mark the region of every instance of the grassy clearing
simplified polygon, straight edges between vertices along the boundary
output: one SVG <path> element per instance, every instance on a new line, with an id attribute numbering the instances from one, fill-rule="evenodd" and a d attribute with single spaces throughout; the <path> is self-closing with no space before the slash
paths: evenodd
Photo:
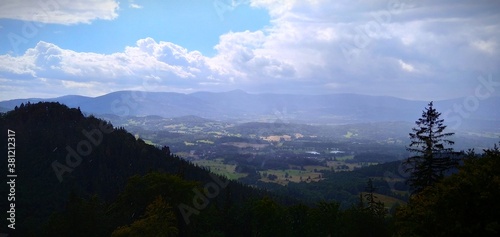
<path id="1" fill-rule="evenodd" d="M 192 162 L 197 165 L 200 166 L 209 168 L 211 172 L 227 177 L 229 179 L 236 180 L 239 178 L 247 176 L 247 174 L 242 173 L 238 173 L 235 171 L 236 165 L 225 164 L 223 163 L 223 159 L 217 159 L 213 160 L 197 160 Z"/>
<path id="2" fill-rule="evenodd" d="M 320 166 L 304 166 L 304 169 L 306 169 L 306 171 L 311 172 L 316 172 L 325 170 L 329 170 L 331 169 L 330 167 Z M 315 170 L 317 171 L 314 171 Z"/>
<path id="3" fill-rule="evenodd" d="M 150 140 L 144 140 L 145 143 L 151 145 L 155 146 L 158 145 Z"/>
<path id="4" fill-rule="evenodd" d="M 346 155 L 344 156 L 337 157 L 335 158 L 337 161 L 341 161 L 350 160 L 354 158 L 354 156 L 352 155 Z"/>
<path id="5" fill-rule="evenodd" d="M 315 182 L 321 180 L 321 172 L 314 172 L 314 167 L 310 166 L 308 171 L 308 168 L 304 167 L 306 170 L 291 169 L 283 170 L 273 170 L 259 171 L 262 177 L 260 180 L 264 182 L 273 182 L 278 184 L 285 185 L 289 182 Z M 270 180 L 268 177 L 270 174 L 278 176 L 275 180 Z M 263 177 L 266 173 L 267 177 Z M 318 168 L 320 166 L 313 166 Z"/>
<path id="6" fill-rule="evenodd" d="M 141 138 L 139 134 L 135 134 L 134 136 L 136 140 L 138 139 L 142 139 L 145 143 L 151 145 L 155 146 L 158 145 L 150 140 L 146 140 L 148 139 Z"/>
<path id="7" fill-rule="evenodd" d="M 350 131 L 349 131 L 344 135 L 342 135 L 346 138 L 350 138 L 354 136 L 357 136 L 357 134 L 355 134 Z"/>
<path id="8" fill-rule="evenodd" d="M 399 199 L 381 194 L 375 193 L 374 194 L 375 198 L 376 197 L 375 201 L 382 201 L 380 202 L 384 203 L 385 207 L 388 208 L 392 207 L 394 204 L 398 203 L 401 205 L 407 203 Z M 367 192 L 362 192 L 363 198 L 366 193 Z"/>
<path id="9" fill-rule="evenodd" d="M 330 169 L 332 168 L 336 171 L 351 171 L 355 169 L 356 168 L 358 168 L 363 167 L 360 164 L 356 163 L 348 163 L 344 161 L 328 161 L 327 164 Z M 347 166 L 347 169 L 344 167 Z"/>

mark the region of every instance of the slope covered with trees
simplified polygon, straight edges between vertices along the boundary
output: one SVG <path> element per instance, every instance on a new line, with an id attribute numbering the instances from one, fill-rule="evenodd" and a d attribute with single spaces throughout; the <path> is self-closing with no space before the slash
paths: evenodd
<path id="1" fill-rule="evenodd" d="M 419 193 L 411 197 L 409 203 L 398 210 L 396 218 L 396 236 L 497 236 L 500 232 L 500 205 L 498 201 L 500 194 L 500 151 L 496 145 L 494 149 L 485 150 L 484 154 L 480 155 L 470 152 L 463 161 L 463 165 L 459 166 L 458 172 L 445 178 L 431 186 L 426 187 Z"/>
<path id="2" fill-rule="evenodd" d="M 407 159 L 404 163 L 409 166 L 410 176 L 407 180 L 413 192 L 407 205 L 400 208 L 397 212 L 395 236 L 498 236 L 500 229 L 500 205 L 496 199 L 500 193 L 500 151 L 496 145 L 491 149 L 486 149 L 482 155 L 476 155 L 473 149 L 461 154 L 455 151 L 450 147 L 454 142 L 448 138 L 454 134 L 445 132 L 444 120 L 439 118 L 441 114 L 433 108 L 433 103 L 431 102 L 422 114 L 421 118 L 416 121 L 417 128 L 413 128 L 414 133 L 410 133 L 411 142 L 408 150 L 416 154 Z M 450 174 L 450 170 L 455 168 L 459 170 Z M 462 158 L 461 162 L 457 159 L 459 154 Z"/>
<path id="3" fill-rule="evenodd" d="M 15 137 L 16 200 L 16 233 L 30 234 L 39 233 L 51 215 L 64 210 L 75 211 L 72 207 L 76 205 L 81 209 L 92 209 L 92 213 L 85 214 L 103 217 L 99 212 L 111 207 L 110 205 L 118 201 L 119 194 L 127 191 L 126 184 L 134 181 L 133 177 L 140 177 L 155 172 L 166 176 L 164 182 L 174 184 L 178 182 L 180 186 L 170 187 L 171 193 L 163 195 L 171 197 L 173 193 L 182 193 L 184 197 L 168 203 L 173 206 L 176 214 L 180 215 L 176 204 L 185 203 L 191 205 L 196 194 L 192 188 L 203 189 L 204 185 L 213 183 L 215 179 L 226 186 L 219 190 L 219 194 L 209 200 L 211 204 L 220 203 L 239 203 L 245 200 L 268 195 L 282 203 L 292 203 L 293 199 L 285 197 L 276 197 L 267 192 L 226 180 L 171 154 L 167 147 L 160 149 L 147 144 L 121 128 L 115 128 L 109 123 L 91 116 L 86 117 L 76 108 L 71 109 L 58 103 L 39 103 L 23 105 L 0 116 L 0 128 L 5 134 L 7 130 L 15 131 Z M 153 184 L 145 182 L 144 186 L 137 188 L 136 195 L 147 196 L 133 211 L 133 219 L 140 217 L 144 210 L 161 193 L 145 194 L 148 186 Z M 7 211 L 10 204 L 6 198 L 1 198 L 0 206 Z M 2 185 L 0 190 L 3 195 L 8 193 L 9 185 Z M 1 170 L 7 170 L 7 162 L 1 162 Z M 1 143 L 2 149 L 7 154 L 7 143 Z M 123 225 L 129 221 L 130 217 L 117 224 Z M 66 225 L 70 230 L 76 231 L 73 225 Z M 2 225 L 2 231 L 7 229 L 7 225 Z M 8 213 L 4 213 L 4 220 L 8 217 Z M 85 218 L 89 221 L 100 219 Z M 4 175 L 4 184 L 8 181 Z M 187 185 L 187 189 L 180 188 Z"/>
<path id="4" fill-rule="evenodd" d="M 283 236 L 342 235 L 359 230 L 356 226 L 361 220 L 374 219 L 373 223 L 384 223 L 384 218 L 368 215 L 369 211 L 361 205 L 345 210 L 336 202 L 303 203 L 289 196 L 281 196 L 235 182 L 213 174 L 171 154 L 168 147 L 158 148 L 147 144 L 121 128 L 115 128 L 109 123 L 91 116 L 85 117 L 78 108 L 71 109 L 58 103 L 39 103 L 22 105 L 0 116 L 1 131 L 15 131 L 16 208 L 14 230 L 3 224 L 0 231 L 18 236 L 156 236 L 160 234 L 166 236 Z M 11 202 L 1 198 L 0 206 L 7 211 Z M 0 193 L 8 193 L 9 185 L 2 185 Z M 378 225 L 381 234 L 387 231 L 387 225 Z M 8 151 L 7 143 L 2 143 L 2 150 Z M 4 161 L 0 169 L 7 170 L 7 165 Z M 9 213 L 4 213 L 4 221 L 9 217 Z"/>
<path id="5" fill-rule="evenodd" d="M 332 184 L 329 189 L 322 190 L 325 186 L 309 186 L 308 194 L 290 192 L 283 191 L 281 195 L 250 187 L 213 174 L 171 154 L 168 147 L 159 148 L 147 144 L 121 128 L 115 128 L 109 123 L 91 116 L 84 117 L 79 109 L 72 109 L 57 103 L 38 103 L 21 106 L 0 116 L 0 130 L 15 132 L 15 167 L 7 166 L 7 162 L 1 162 L 1 170 L 15 169 L 15 200 L 1 198 L 0 205 L 6 211 L 15 202 L 15 230 L 3 222 L 0 232 L 20 236 L 381 236 L 468 236 L 475 234 L 486 236 L 496 236 L 500 230 L 498 215 L 500 207 L 497 201 L 500 176 L 500 152 L 497 148 L 485 151 L 484 155 L 468 154 L 455 173 L 446 175 L 410 198 L 408 203 L 389 211 L 380 200 L 379 194 L 384 180 L 367 178 L 360 187 L 359 182 L 367 176 L 379 176 L 388 172 L 396 172 L 398 164 L 394 163 L 351 172 L 359 176 L 354 187 L 349 184 L 347 172 L 325 174 L 325 184 Z M 342 188 L 352 191 L 349 195 L 358 194 L 348 207 L 335 201 Z M 4 185 L 0 186 L 0 193 L 7 195 L 12 187 L 10 177 L 3 176 Z M 1 143 L 1 148 L 6 154 L 11 143 Z M 2 220 L 10 221 L 11 213 L 5 211 Z M 323 201 L 310 202 L 306 200 L 318 200 L 317 197 L 325 197 Z"/>

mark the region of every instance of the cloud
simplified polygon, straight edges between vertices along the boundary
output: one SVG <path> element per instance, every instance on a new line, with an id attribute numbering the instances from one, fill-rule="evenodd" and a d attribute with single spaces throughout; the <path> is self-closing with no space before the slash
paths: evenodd
<path id="1" fill-rule="evenodd" d="M 131 89 L 151 91 L 173 90 L 184 91 L 194 88 L 198 89 L 210 82 L 215 86 L 224 83 L 224 77 L 210 66 L 207 58 L 197 51 L 190 51 L 178 45 L 168 42 L 157 42 L 151 38 L 146 38 L 137 41 L 136 45 L 128 47 L 122 52 L 110 54 L 101 54 L 75 51 L 61 48 L 51 43 L 41 41 L 33 48 L 28 49 L 22 56 L 0 55 L 0 77 L 15 85 L 36 89 L 41 83 L 55 91 L 59 88 L 66 92 L 70 88 L 75 94 L 96 95 L 117 90 Z"/>
<path id="2" fill-rule="evenodd" d="M 73 89 L 78 88 L 92 88 L 95 86 L 90 83 L 83 83 L 71 81 L 62 80 L 61 82 L 65 88 Z"/>
<path id="3" fill-rule="evenodd" d="M 144 6 L 134 3 L 134 0 L 129 0 L 129 8 L 136 9 L 142 9 L 143 7 Z"/>
<path id="4" fill-rule="evenodd" d="M 143 8 L 143 6 L 133 3 L 131 3 L 130 2 L 129 7 L 135 9 L 139 9 Z"/>
<path id="5" fill-rule="evenodd" d="M 88 24 L 97 19 L 108 20 L 113 20 L 118 16 L 117 11 L 119 8 L 119 4 L 114 0 L 64 0 L 46 1 L 8 0 L 3 0 L 0 4 L 0 19 L 11 19 L 44 23 L 68 25 L 82 23 Z"/>
<path id="6" fill-rule="evenodd" d="M 403 60 L 398 60 L 399 65 L 400 63 L 401 69 L 402 69 L 409 72 L 413 72 L 415 70 L 413 66 L 402 61 Z"/>
<path id="7" fill-rule="evenodd" d="M 214 47 L 218 51 L 218 55 L 212 59 L 213 65 L 219 69 L 222 73 L 231 74 L 245 80 L 254 80 L 260 78 L 265 78 L 270 79 L 274 78 L 289 77 L 293 76 L 295 69 L 285 61 L 277 59 L 276 57 L 263 51 L 258 51 L 263 47 L 266 37 L 262 31 L 251 32 L 245 31 L 225 34 L 220 37 L 220 43 Z"/>
<path id="8" fill-rule="evenodd" d="M 460 0 L 452 5 L 445 1 L 379 0 L 341 1 L 255 0 L 249 4 L 253 7 L 266 9 L 272 18 L 270 24 L 264 28 L 253 31 L 229 32 L 220 36 L 215 55 L 208 57 L 197 51 L 190 51 L 181 45 L 149 38 L 141 39 L 121 52 L 106 54 L 72 51 L 47 42 L 40 42 L 20 56 L 0 55 L 0 78 L 17 81 L 10 84 L 15 87 L 37 88 L 42 85 L 68 93 L 68 88 L 75 94 L 93 95 L 117 90 L 128 89 L 189 92 L 198 90 L 221 91 L 240 88 L 252 92 L 272 92 L 316 94 L 345 92 L 378 95 L 388 95 L 412 99 L 433 100 L 470 95 L 478 84 L 477 78 L 482 75 L 499 75 L 500 56 L 497 51 L 500 40 L 500 15 L 496 13 L 500 5 L 493 1 L 472 1 Z"/>
<path id="9" fill-rule="evenodd" d="M 471 44 L 473 47 L 485 53 L 490 54 L 494 54 L 496 51 L 496 42 L 492 40 L 476 40 L 478 41 L 473 41 Z"/>
<path id="10" fill-rule="evenodd" d="M 35 76 L 35 66 L 33 58 L 29 57 L 15 57 L 8 55 L 0 55 L 0 74 L 9 75 L 28 75 Z"/>
<path id="11" fill-rule="evenodd" d="M 492 1 L 458 1 L 452 5 L 445 1 L 416 1 L 406 0 L 390 1 L 386 0 L 338 1 L 334 3 L 324 0 L 307 1 L 253 0 L 252 6 L 265 8 L 270 12 L 272 25 L 263 30 L 264 36 L 259 46 L 245 50 L 248 55 L 266 55 L 279 62 L 284 62 L 296 71 L 290 84 L 282 84 L 284 88 L 298 81 L 307 82 L 308 87 L 304 87 L 303 91 L 320 93 L 337 92 L 348 92 L 397 96 L 407 98 L 428 98 L 435 99 L 465 96 L 471 93 L 470 87 L 478 83 L 476 79 L 480 74 L 499 74 L 500 55 L 496 54 L 500 39 L 500 15 L 496 14 L 500 4 Z M 429 90 L 422 88 L 434 88 Z"/>

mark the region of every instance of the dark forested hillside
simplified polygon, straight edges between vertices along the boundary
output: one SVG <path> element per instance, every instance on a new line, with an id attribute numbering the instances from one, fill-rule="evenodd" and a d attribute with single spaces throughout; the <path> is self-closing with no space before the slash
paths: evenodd
<path id="1" fill-rule="evenodd" d="M 162 177 L 168 180 L 178 176 L 177 182 L 184 183 L 192 188 L 219 182 L 225 187 L 212 199 L 224 203 L 239 202 L 243 200 L 261 197 L 265 192 L 239 184 L 211 174 L 207 170 L 195 166 L 171 154 L 167 147 L 160 149 L 150 145 L 130 134 L 122 128 L 116 128 L 109 123 L 91 116 L 87 117 L 83 116 L 80 110 L 56 103 L 23 104 L 12 111 L 1 115 L 0 126 L 5 135 L 9 131 L 15 132 L 15 185 L 16 227 L 18 234 L 30 230 L 37 234 L 46 223 L 50 215 L 63 210 L 75 200 L 97 198 L 103 205 L 115 202 L 120 193 L 126 191 L 127 181 L 132 177 L 140 177 L 154 171 L 159 175 L 175 175 Z M 196 193 L 189 189 L 181 191 L 185 197 L 169 205 L 180 204 L 180 200 L 192 206 L 192 200 Z M 6 199 L 2 198 L 1 207 L 7 211 L 9 204 Z M 140 187 L 134 195 L 143 195 L 146 187 Z M 2 184 L 1 193 L 8 193 L 8 186 Z M 1 170 L 8 170 L 7 163 L 1 162 Z M 1 143 L 2 149 L 6 153 L 8 143 Z M 155 193 L 145 199 L 145 201 L 161 193 Z M 286 198 L 279 201 L 284 203 L 291 202 Z M 171 193 L 181 192 L 174 187 Z M 8 226 L 2 224 L 2 231 Z M 4 220 L 9 215 L 4 213 Z"/>
<path id="2" fill-rule="evenodd" d="M 398 161 L 347 172 L 323 172 L 324 180 L 316 183 L 299 183 L 276 187 L 269 186 L 274 192 L 254 188 L 221 177 L 171 154 L 169 147 L 153 147 L 124 130 L 93 116 L 85 117 L 78 108 L 70 108 L 60 103 L 42 103 L 22 104 L 11 111 L 0 114 L 0 127 L 6 142 L 0 143 L 3 154 L 8 154 L 0 168 L 4 173 L 0 193 L 5 196 L 0 199 L 0 206 L 4 212 L 0 232 L 15 236 L 258 236 L 467 236 L 478 233 L 482 236 L 495 236 L 499 233 L 498 206 L 499 174 L 498 170 L 499 151 L 497 147 L 487 151 L 481 156 L 469 152 L 455 172 L 450 174 L 437 184 L 410 198 L 408 204 L 401 202 L 393 206 L 384 206 L 398 195 L 404 196 L 407 192 Z M 335 200 L 349 200 L 342 204 Z"/>

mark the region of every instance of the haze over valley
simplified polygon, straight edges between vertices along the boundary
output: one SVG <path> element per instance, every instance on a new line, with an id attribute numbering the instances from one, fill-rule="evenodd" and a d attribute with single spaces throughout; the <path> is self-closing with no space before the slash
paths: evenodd
<path id="1" fill-rule="evenodd" d="M 0 4 L 0 130 L 3 137 L 0 147 L 4 155 L 0 167 L 3 183 L 0 187 L 0 236 L 110 236 L 114 237 L 155 236 L 204 237 L 411 236 L 499 236 L 500 156 L 500 9 L 499 1 L 387 0 L 354 1 L 304 0 L 220 0 L 200 1 L 88 0 L 54 1 L 2 0 Z"/>

